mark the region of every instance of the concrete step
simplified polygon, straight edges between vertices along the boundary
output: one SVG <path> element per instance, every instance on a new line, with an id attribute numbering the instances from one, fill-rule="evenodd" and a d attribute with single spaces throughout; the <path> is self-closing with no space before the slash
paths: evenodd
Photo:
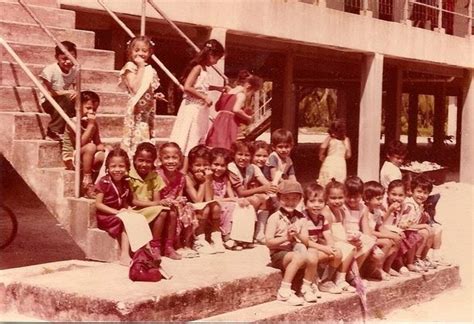
<path id="1" fill-rule="evenodd" d="M 55 263 L 17 269 L 17 271 L 8 270 L 2 273 L 0 279 L 0 288 L 4 297 L 0 300 L 0 304 L 6 310 L 15 309 L 22 314 L 28 314 L 48 320 L 103 321 L 185 321 L 202 318 L 228 311 L 263 303 L 273 299 L 281 278 L 280 271 L 266 266 L 269 261 L 268 250 L 263 245 L 253 249 L 242 251 L 227 251 L 221 254 L 177 261 L 163 258 L 163 264 L 174 277 L 170 280 L 163 280 L 157 283 L 141 282 L 133 282 L 128 279 L 128 268 L 114 264 L 106 264 L 94 262 L 83 262 Z"/>
<path id="2" fill-rule="evenodd" d="M 394 278 L 387 282 L 369 282 L 367 297 L 368 313 L 364 314 L 358 294 L 346 294 L 338 295 L 322 293 L 322 297 L 317 303 L 311 304 L 307 303 L 303 306 L 295 307 L 276 300 L 210 317 L 204 318 L 198 321 L 207 323 L 218 322 L 231 322 L 235 321 L 244 322 L 345 322 L 358 322 L 362 320 L 377 319 L 393 310 L 405 308 L 433 299 L 437 295 L 445 291 L 459 286 L 460 282 L 459 267 L 451 266 L 424 274 L 412 274 L 407 278 Z"/>
<path id="3" fill-rule="evenodd" d="M 106 262 L 118 262 L 120 253 L 120 248 L 117 240 L 113 239 L 108 233 L 97 228 L 87 228 L 87 236 L 86 245 L 84 249 L 85 254 L 87 259 L 92 260 Z M 95 214 L 94 216 L 94 222 L 95 220 Z"/>
<path id="4" fill-rule="evenodd" d="M 6 20 L 0 20 L 0 34 L 7 42 L 9 41 L 29 44 L 50 45 L 55 45 L 53 41 L 43 31 L 39 26 L 33 24 L 14 22 Z M 55 37 L 60 41 L 68 40 L 76 44 L 76 46 L 83 48 L 94 48 L 94 42 L 95 34 L 89 31 L 75 30 L 77 29 L 51 27 L 50 30 Z"/>
<path id="5" fill-rule="evenodd" d="M 44 113 L 26 113 L 4 112 L 0 112 L 0 130 L 13 130 L 13 139 L 18 140 L 34 139 L 39 140 L 45 137 L 48 123 L 50 118 L 48 114 Z M 123 134 L 123 116 L 111 114 L 97 114 L 97 121 L 99 126 L 101 137 L 105 138 L 112 137 L 121 137 Z M 158 138 L 165 138 L 169 137 L 171 131 L 176 117 L 174 116 L 155 116 L 155 136 Z M 2 124 L 10 122 L 13 124 Z"/>
<path id="6" fill-rule="evenodd" d="M 82 90 L 84 90 L 118 92 L 124 92 L 123 88 L 119 87 L 118 82 L 119 80 L 118 71 L 110 70 L 90 69 L 86 68 L 81 70 Z M 18 64 L 10 62 L 4 61 L 3 60 L 1 68 L 2 77 L 1 80 L 1 85 L 20 86 L 34 86 L 33 82 L 26 74 Z M 37 64 L 27 64 L 27 66 L 34 75 L 38 76 L 44 68 L 45 64 L 41 65 Z M 50 61 L 52 64 L 54 61 Z"/>
<path id="7" fill-rule="evenodd" d="M 46 7 L 59 8 L 59 2 L 56 0 L 26 0 L 25 2 L 30 5 L 41 6 Z M 18 1 L 16 0 L 1 0 L 4 2 L 18 3 Z"/>
<path id="8" fill-rule="evenodd" d="M 73 11 L 49 7 L 30 5 L 29 7 L 42 23 L 49 27 L 58 27 L 75 29 L 75 12 Z M 23 7 L 18 3 L 0 1 L 0 20 L 5 20 L 23 23 L 36 24 L 36 23 Z"/>
<path id="9" fill-rule="evenodd" d="M 15 51 L 18 56 L 27 64 L 36 64 L 43 65 L 54 62 L 54 57 L 55 53 L 54 46 L 50 45 L 34 45 L 19 43 L 9 42 L 9 44 Z M 103 69 L 114 70 L 114 65 L 115 53 L 111 51 L 91 49 L 89 48 L 77 48 L 77 54 L 78 60 L 82 67 L 88 69 Z M 2 47 L 0 53 L 3 57 L 4 61 L 14 62 L 13 58 L 11 58 L 8 52 Z"/>
<path id="10" fill-rule="evenodd" d="M 40 106 L 39 95 L 39 89 L 32 87 L 10 86 L 0 86 L 0 98 L 3 98 L 0 102 L 0 112 L 41 112 L 42 110 Z M 102 114 L 106 114 L 110 113 L 115 114 L 125 114 L 128 99 L 128 95 L 124 92 L 109 92 L 97 91 L 97 93 L 100 97 L 101 101 L 98 112 Z"/>

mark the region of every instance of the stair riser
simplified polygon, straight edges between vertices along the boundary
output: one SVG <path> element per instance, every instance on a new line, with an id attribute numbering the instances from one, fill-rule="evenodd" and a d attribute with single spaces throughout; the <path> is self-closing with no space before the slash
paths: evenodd
<path id="1" fill-rule="evenodd" d="M 75 28 L 75 11 L 61 10 L 49 7 L 41 7 L 31 6 L 30 8 L 37 16 L 42 23 L 49 27 L 71 28 L 71 29 Z M 0 20 L 5 20 L 15 22 L 19 22 L 32 24 L 36 24 L 32 17 L 28 14 L 24 8 L 18 4 L 7 2 L 0 2 Z M 31 3 L 26 0 L 27 5 Z"/>
<path id="2" fill-rule="evenodd" d="M 22 59 L 24 63 L 31 64 L 39 64 L 43 65 L 55 62 L 55 51 L 53 46 L 28 45 L 18 44 L 11 44 L 17 55 Z M 114 53 L 110 51 L 99 51 L 91 49 L 78 49 L 77 57 L 79 62 L 83 68 L 92 69 L 105 69 L 114 70 Z M 3 60 L 6 61 L 15 62 L 9 54 L 2 46 L 1 49 L 0 55 L 3 55 Z"/>
<path id="3" fill-rule="evenodd" d="M 39 90 L 34 88 L 5 86 L 0 86 L 0 106 L 0 112 L 42 112 L 39 101 Z M 101 101 L 98 112 L 102 114 L 112 113 L 115 114 L 125 114 L 128 97 L 126 94 L 114 93 L 105 93 L 97 92 L 100 97 Z"/>
<path id="4" fill-rule="evenodd" d="M 20 114 L 15 116 L 14 124 L 15 128 L 14 139 L 21 140 L 42 139 L 45 137 L 48 123 L 50 118 L 47 114 L 38 114 L 34 115 L 28 114 Z M 122 137 L 124 128 L 123 121 L 123 117 L 119 117 L 102 115 L 97 117 L 101 136 L 102 138 L 113 137 Z M 170 135 L 174 122 L 174 118 L 158 116 L 155 119 L 155 137 L 166 138 Z M 5 118 L 4 114 L 0 114 L 0 122 Z"/>
<path id="5" fill-rule="evenodd" d="M 114 71 L 105 71 L 83 70 L 81 72 L 82 90 L 102 91 L 119 92 L 123 92 L 123 89 L 118 86 L 118 72 Z M 2 62 L 2 77 L 1 81 L 2 85 L 17 86 L 34 86 L 33 82 L 21 68 L 18 64 L 15 64 L 6 62 Z M 32 66 L 27 66 L 36 77 L 40 74 L 44 67 L 36 65 Z"/>
<path id="6" fill-rule="evenodd" d="M 47 7 L 58 8 L 59 6 L 58 1 L 56 0 L 26 0 L 28 1 L 24 1 L 28 4 L 34 5 Z M 2 1 L 14 3 L 18 3 L 18 1 L 16 0 L 2 0 Z"/>
<path id="7" fill-rule="evenodd" d="M 34 44 L 51 45 L 55 46 L 55 43 L 42 31 L 40 27 L 33 25 L 26 25 L 6 22 L 2 21 L 0 24 L 0 35 L 7 41 Z M 94 34 L 93 32 L 70 29 L 64 29 L 50 28 L 50 30 L 55 37 L 60 41 L 68 40 L 76 44 L 76 46 L 84 48 L 94 48 Z"/>

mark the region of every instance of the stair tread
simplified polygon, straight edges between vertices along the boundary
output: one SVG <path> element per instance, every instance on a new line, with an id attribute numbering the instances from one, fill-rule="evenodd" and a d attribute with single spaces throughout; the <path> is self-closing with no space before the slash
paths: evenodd
<path id="1" fill-rule="evenodd" d="M 55 45 L 49 44 L 32 44 L 24 42 L 22 42 L 8 41 L 8 44 L 13 47 L 14 45 L 23 46 L 34 46 L 50 48 L 52 49 L 52 53 L 54 56 L 54 51 Z M 77 50 L 90 51 L 108 53 L 115 53 L 114 51 L 101 49 L 82 47 L 76 47 Z"/>
<path id="2" fill-rule="evenodd" d="M 68 30 L 81 32 L 86 33 L 94 34 L 95 33 L 91 31 L 78 29 L 74 28 L 60 27 L 52 26 L 48 26 L 48 29 L 61 30 Z M 22 22 L 12 21 L 4 19 L 0 19 L 0 23 L 15 24 L 29 26 L 30 26 L 41 28 L 36 24 L 32 23 Z M 32 44 L 35 45 L 42 45 L 40 44 Z"/>
<path id="3" fill-rule="evenodd" d="M 87 68 L 81 67 L 81 71 L 92 71 L 97 72 L 116 73 L 118 76 L 119 70 L 102 69 L 96 68 Z M 42 64 L 30 63 L 26 63 L 24 64 L 28 67 L 38 68 L 42 68 L 49 64 L 54 63 L 55 62 L 51 62 L 49 63 Z M 0 63 L 5 64 L 11 64 L 19 66 L 19 64 L 15 62 L 5 61 L 5 60 Z M 27 87 L 29 86 L 25 86 L 23 87 Z"/>

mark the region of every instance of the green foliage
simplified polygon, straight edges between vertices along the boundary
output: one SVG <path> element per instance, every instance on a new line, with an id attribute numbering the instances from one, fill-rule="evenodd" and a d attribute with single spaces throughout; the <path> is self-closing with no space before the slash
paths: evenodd
<path id="1" fill-rule="evenodd" d="M 301 99 L 298 106 L 299 112 L 299 127 L 320 127 L 327 128 L 332 120 L 336 119 L 337 103 L 337 91 L 334 89 L 312 88 L 301 88 L 300 91 L 301 95 Z"/>

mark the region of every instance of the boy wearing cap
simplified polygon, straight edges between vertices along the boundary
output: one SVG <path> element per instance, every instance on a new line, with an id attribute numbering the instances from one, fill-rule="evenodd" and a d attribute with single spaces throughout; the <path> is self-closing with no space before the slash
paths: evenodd
<path id="1" fill-rule="evenodd" d="M 303 191 L 301 185 L 297 181 L 291 180 L 284 180 L 279 184 L 277 197 L 280 204 L 280 208 L 268 218 L 265 233 L 266 244 L 270 251 L 271 262 L 273 267 L 281 269 L 284 273 L 281 285 L 278 291 L 277 300 L 284 301 L 291 305 L 303 305 L 303 299 L 297 296 L 291 288 L 292 282 L 297 272 L 301 268 L 305 268 L 303 283 L 301 290 L 305 302 L 315 302 L 317 299 L 317 295 L 312 286 L 312 282 L 316 274 L 318 262 L 318 255 L 313 251 L 304 249 L 295 249 L 296 244 L 305 240 L 301 238 L 301 230 L 304 223 L 304 215 L 295 209 L 303 197 Z"/>

